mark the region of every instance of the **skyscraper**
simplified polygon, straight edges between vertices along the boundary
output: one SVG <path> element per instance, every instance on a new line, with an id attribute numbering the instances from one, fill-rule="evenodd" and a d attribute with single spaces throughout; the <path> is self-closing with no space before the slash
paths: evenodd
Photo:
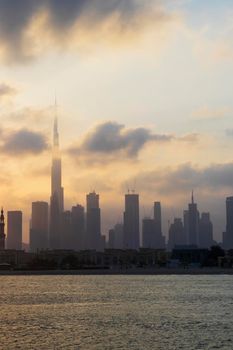
<path id="1" fill-rule="evenodd" d="M 185 238 L 185 245 L 189 244 L 188 243 L 188 239 L 189 223 L 189 214 L 188 210 L 184 210 L 183 215 L 184 230 Z"/>
<path id="2" fill-rule="evenodd" d="M 162 235 L 162 216 L 161 203 L 159 202 L 154 202 L 154 217 L 155 231 L 154 244 L 154 248 L 160 249 L 164 249 L 165 247 L 165 236 Z"/>
<path id="3" fill-rule="evenodd" d="M 124 231 L 123 224 L 121 223 L 117 223 L 113 228 L 109 230 L 109 237 L 108 244 L 108 248 L 115 249 L 124 249 Z"/>
<path id="4" fill-rule="evenodd" d="M 79 250 L 84 250 L 85 248 L 85 218 L 84 207 L 81 205 L 77 204 L 77 205 L 72 207 L 71 214 L 71 226 L 72 238 L 74 249 Z"/>
<path id="5" fill-rule="evenodd" d="M 71 211 L 69 210 L 64 210 L 60 215 L 60 226 L 59 231 L 60 235 L 59 248 L 62 249 L 75 249 L 72 239 L 71 224 Z"/>
<path id="6" fill-rule="evenodd" d="M 41 202 L 37 201 L 39 202 L 33 202 L 32 205 L 31 221 L 30 226 L 30 251 L 35 251 L 48 248 L 48 203 L 46 202 Z"/>
<path id="7" fill-rule="evenodd" d="M 5 231 L 5 227 L 4 216 L 3 207 L 1 211 L 0 222 L 0 250 L 4 250 L 5 248 L 5 236 L 6 238 Z"/>
<path id="8" fill-rule="evenodd" d="M 224 248 L 228 249 L 232 249 L 233 247 L 233 197 L 227 197 L 226 200 L 226 230 L 224 242 Z"/>
<path id="9" fill-rule="evenodd" d="M 147 217 L 143 219 L 142 224 L 142 247 L 145 248 L 155 248 L 155 220 L 150 218 L 147 218 Z"/>
<path id="10" fill-rule="evenodd" d="M 143 219 L 142 226 L 142 241 L 143 239 L 142 245 L 144 248 L 161 249 L 165 249 L 165 238 L 162 234 L 162 220 L 161 207 L 161 203 L 159 202 L 154 202 L 154 215 L 153 219 L 148 217 Z"/>
<path id="11" fill-rule="evenodd" d="M 188 244 L 190 245 L 194 245 L 198 246 L 199 241 L 198 243 L 199 219 L 199 213 L 197 209 L 197 205 L 198 204 L 194 203 L 194 198 L 193 193 L 192 191 L 191 202 L 188 207 Z"/>
<path id="12" fill-rule="evenodd" d="M 161 208 L 161 203 L 159 202 L 154 202 L 154 219 L 156 226 L 158 232 L 162 233 L 162 222 L 161 224 L 162 219 Z"/>
<path id="13" fill-rule="evenodd" d="M 125 197 L 125 201 L 124 222 L 124 248 L 127 249 L 139 249 L 140 242 L 139 221 L 139 195 L 137 194 L 132 193 L 130 194 L 126 194 Z"/>
<path id="14" fill-rule="evenodd" d="M 61 159 L 61 155 L 59 147 L 59 140 L 58 127 L 57 114 L 55 113 L 54 125 L 53 134 L 53 147 L 52 156 L 51 179 L 51 187 L 50 210 L 50 218 L 49 241 L 49 245 L 51 249 L 59 249 L 61 241 L 60 233 L 61 215 L 64 209 L 64 196 L 62 184 L 62 176 Z"/>
<path id="15" fill-rule="evenodd" d="M 99 250 L 101 245 L 101 217 L 99 205 L 99 195 L 94 192 L 87 194 L 86 199 L 87 210 L 86 217 L 86 244 L 85 244 L 87 249 L 94 249 Z"/>
<path id="16" fill-rule="evenodd" d="M 199 246 L 202 248 L 209 248 L 214 244 L 213 237 L 213 225 L 211 221 L 210 220 L 210 214 L 208 213 L 202 213 L 199 222 Z"/>
<path id="17" fill-rule="evenodd" d="M 12 249 L 21 250 L 22 248 L 22 212 L 20 211 L 8 211 L 7 214 L 7 249 Z"/>
<path id="18" fill-rule="evenodd" d="M 114 226 L 115 236 L 115 248 L 118 249 L 123 249 L 124 247 L 124 227 L 122 223 L 118 223 Z"/>
<path id="19" fill-rule="evenodd" d="M 168 249 L 171 250 L 177 245 L 182 245 L 182 246 L 186 244 L 186 240 L 184 228 L 183 223 L 181 218 L 175 218 L 173 223 L 170 225 L 169 232 Z"/>

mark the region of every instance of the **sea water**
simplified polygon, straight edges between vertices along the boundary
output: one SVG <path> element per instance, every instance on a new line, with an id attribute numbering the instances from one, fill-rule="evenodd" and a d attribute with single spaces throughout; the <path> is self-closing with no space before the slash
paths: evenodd
<path id="1" fill-rule="evenodd" d="M 183 349 L 187 350 L 202 349 L 233 349 L 233 276 L 191 276 L 129 276 L 125 275 L 77 276 L 58 276 L 0 276 L 0 349 L 6 350 L 17 349 L 101 349 L 143 349 L 174 350 Z"/>

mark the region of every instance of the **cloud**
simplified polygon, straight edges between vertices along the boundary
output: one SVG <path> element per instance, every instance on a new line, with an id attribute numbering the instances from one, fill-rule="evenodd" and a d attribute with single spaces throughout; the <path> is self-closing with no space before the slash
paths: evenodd
<path id="1" fill-rule="evenodd" d="M 7 154 L 13 156 L 32 154 L 38 154 L 42 152 L 48 148 L 45 136 L 41 132 L 36 132 L 26 129 L 22 129 L 17 131 L 9 133 L 8 135 L 4 135 L 3 142 L 1 146 L 1 150 L 3 154 Z"/>
<path id="2" fill-rule="evenodd" d="M 199 140 L 199 136 L 201 136 L 197 133 L 189 133 L 191 134 L 186 134 L 178 138 L 179 141 L 185 142 L 190 144 L 195 143 L 197 143 Z"/>
<path id="3" fill-rule="evenodd" d="M 142 172 L 135 177 L 139 191 L 151 193 L 158 193 L 162 195 L 171 196 L 171 194 L 181 194 L 188 193 L 193 189 L 197 189 L 207 190 L 213 192 L 220 191 L 225 188 L 233 189 L 233 163 L 226 163 L 224 164 L 213 164 L 204 168 L 195 167 L 190 164 L 183 164 L 176 168 L 167 168 L 146 172 Z"/>
<path id="4" fill-rule="evenodd" d="M 204 106 L 196 110 L 192 113 L 192 118 L 198 120 L 216 120 L 225 118 L 232 114 L 232 109 L 227 107 L 217 108 L 216 109 L 210 108 L 206 106 Z"/>
<path id="5" fill-rule="evenodd" d="M 16 110 L 15 111 L 2 116 L 2 118 L 5 118 L 8 122 L 9 120 L 17 122 L 21 121 L 19 122 L 32 123 L 36 123 L 44 121 L 49 120 L 54 116 L 54 106 L 49 106 L 51 107 L 39 108 L 27 107 Z"/>
<path id="6" fill-rule="evenodd" d="M 124 125 L 109 121 L 98 125 L 93 129 L 87 133 L 80 145 L 74 146 L 69 149 L 69 153 L 72 155 L 77 156 L 82 154 L 99 155 L 104 158 L 110 156 L 114 155 L 116 157 L 117 155 L 124 158 L 134 158 L 138 156 L 138 154 L 148 142 L 167 142 L 174 138 L 170 135 L 157 134 L 153 134 L 149 129 L 143 128 L 126 128 Z"/>
<path id="7" fill-rule="evenodd" d="M 0 0 L 0 53 L 4 56 L 8 63 L 11 61 L 15 62 L 28 60 L 36 56 L 52 45 L 64 45 L 64 43 L 73 46 L 75 38 L 75 41 L 79 47 L 82 42 L 87 42 L 87 36 L 95 44 L 93 37 L 98 33 L 98 42 L 103 39 L 103 34 L 113 35 L 120 34 L 120 37 L 128 31 L 136 33 L 141 28 L 148 23 L 158 24 L 165 23 L 170 19 L 170 15 L 165 12 L 161 5 L 162 1 L 158 0 L 151 1 L 147 0 L 142 1 L 138 0 L 53 0 L 22 0 L 18 1 L 12 0 Z"/>
<path id="8" fill-rule="evenodd" d="M 14 96 L 17 92 L 17 90 L 13 87 L 5 83 L 0 83 L 0 102 L 3 99 L 8 98 Z"/>

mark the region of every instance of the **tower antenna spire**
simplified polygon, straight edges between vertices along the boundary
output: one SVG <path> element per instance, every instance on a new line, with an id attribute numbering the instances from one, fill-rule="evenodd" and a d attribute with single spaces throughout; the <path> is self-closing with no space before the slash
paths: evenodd
<path id="1" fill-rule="evenodd" d="M 193 205 L 194 202 L 194 191 L 192 189 L 192 194 L 191 199 Z"/>
<path id="2" fill-rule="evenodd" d="M 54 121 L 53 138 L 53 143 L 54 147 L 59 147 L 59 142 L 58 125 L 57 108 L 57 99 L 56 92 L 55 92 L 54 109 Z"/>

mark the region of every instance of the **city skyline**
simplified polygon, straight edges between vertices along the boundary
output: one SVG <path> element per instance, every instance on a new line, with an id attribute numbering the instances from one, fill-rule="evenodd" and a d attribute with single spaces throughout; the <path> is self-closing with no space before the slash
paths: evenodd
<path id="1" fill-rule="evenodd" d="M 39 241 L 40 237 L 35 238 L 36 245 L 35 246 L 43 249 L 48 248 L 58 249 L 62 248 L 61 242 L 64 242 L 65 237 L 64 232 L 60 230 L 61 220 L 62 215 L 68 213 L 68 207 L 64 209 L 64 204 L 65 200 L 64 195 L 64 189 L 62 186 L 62 158 L 60 149 L 58 125 L 57 107 L 57 103 L 55 99 L 54 111 L 53 132 L 52 140 L 51 157 L 52 160 L 50 176 L 51 180 L 51 188 L 50 205 L 47 210 L 49 216 L 48 220 L 47 245 L 43 243 L 40 245 Z M 128 189 L 125 195 L 125 204 L 127 209 L 127 198 L 130 200 L 133 196 L 138 202 L 136 205 L 138 208 L 138 212 L 136 222 L 136 226 L 138 226 L 138 238 L 135 240 L 141 243 L 133 243 L 132 249 L 137 249 L 141 246 L 143 246 L 143 223 L 146 218 L 152 220 L 153 215 L 156 222 L 156 216 L 159 217 L 160 232 L 165 235 L 166 240 L 169 248 L 169 237 L 173 219 L 174 219 L 174 223 L 181 218 L 174 215 L 168 218 L 161 215 L 161 202 L 154 202 L 154 209 L 152 207 L 146 211 L 144 205 L 143 208 L 144 213 L 142 215 L 139 208 L 139 194 L 135 192 L 134 187 Z M 192 189 L 191 194 L 191 203 L 188 204 L 189 209 L 192 213 L 191 225 L 190 225 L 192 232 L 187 233 L 187 241 L 192 245 L 198 245 L 198 232 L 197 227 L 199 224 L 199 213 L 197 210 L 197 203 L 194 203 L 194 192 Z M 86 195 L 86 207 L 87 219 L 88 215 L 89 207 L 99 209 L 99 195 L 93 191 Z M 101 234 L 108 240 L 109 238 L 108 234 L 111 226 L 106 226 L 105 231 L 101 231 L 100 224 L 103 220 L 99 211 L 99 224 L 96 222 L 99 237 L 93 245 L 90 244 L 90 248 L 101 246 L 100 240 Z M 112 219 L 112 226 L 115 225 L 124 223 L 125 214 L 122 210 L 117 220 L 117 214 Z M 223 237 L 222 236 L 227 229 L 226 223 L 224 229 L 220 233 L 216 241 L 222 242 Z M 35 202 L 32 203 L 32 207 L 40 203 L 48 205 L 48 203 L 41 201 L 37 198 Z M 29 243 L 30 239 L 30 221 L 33 217 L 30 217 L 29 223 L 28 242 L 22 239 L 22 243 Z M 165 242 L 161 244 L 157 242 L 156 247 L 164 247 Z M 188 210 L 184 210 L 183 223 L 185 227 L 185 213 Z M 18 211 L 7 210 L 7 214 L 13 213 Z M 85 234 L 88 236 L 89 229 L 87 227 Z M 134 226 L 135 215 L 134 213 L 132 224 Z M 78 208 L 79 206 L 83 208 L 80 203 L 76 203 Z M 72 211 L 76 209 L 73 202 Z M 123 246 L 128 247 L 131 245 L 126 243 Z M 161 229 L 161 224 L 164 228 L 162 233 Z M 226 213 L 226 219 L 230 215 Z M 95 228 L 93 227 L 92 231 L 95 232 Z M 156 207 L 158 207 L 157 214 L 156 213 Z M 233 198 L 228 196 L 226 199 Z M 209 214 L 204 212 L 202 215 Z M 90 219 L 90 224 L 93 225 L 93 224 Z M 133 185 L 135 187 L 135 180 Z M 87 220 L 87 225 L 88 227 L 88 218 Z M 166 223 L 168 224 L 166 229 Z M 85 238 L 90 241 L 90 239 Z"/>
<path id="2" fill-rule="evenodd" d="M 214 225 L 214 237 L 219 240 L 225 227 L 225 198 L 233 193 L 233 166 L 231 151 L 233 145 L 232 130 L 232 96 L 233 81 L 231 12 L 233 7 L 229 0 L 218 2 L 204 1 L 139 1 L 134 0 L 120 1 L 99 1 L 90 9 L 88 0 L 81 9 L 76 1 L 62 2 L 56 7 L 51 0 L 34 3 L 31 7 L 23 0 L 17 12 L 15 3 L 8 1 L 5 7 L 0 4 L 1 21 L 0 52 L 1 75 L 0 88 L 1 120 L 1 155 L 2 164 L 0 198 L 6 210 L 23 210 L 24 241 L 28 242 L 30 203 L 36 201 L 47 201 L 50 194 L 50 177 L 51 127 L 54 115 L 53 96 L 56 89 L 58 98 L 58 113 L 61 130 L 61 148 L 63 163 L 63 185 L 66 190 L 65 208 L 69 209 L 75 202 L 85 206 L 85 195 L 94 189 L 101 195 L 102 225 L 105 235 L 115 223 L 115 215 L 121 220 L 124 201 L 123 196 L 129 187 L 140 194 L 141 206 L 145 208 L 145 215 L 151 212 L 151 204 L 155 199 L 163 203 L 163 227 L 175 217 L 181 217 L 193 187 L 201 212 L 209 211 Z"/>
<path id="3" fill-rule="evenodd" d="M 231 349 L 233 341 L 232 332 L 233 220 L 233 23 L 233 0 L 0 0 L 0 209 L 1 347 L 5 349 L 144 349 Z"/>
<path id="4" fill-rule="evenodd" d="M 183 209 L 183 219 L 174 217 L 174 223 L 168 222 L 168 233 L 163 236 L 161 202 L 155 201 L 153 208 L 153 215 L 144 215 L 140 220 L 140 212 L 139 195 L 133 190 L 128 189 L 128 193 L 125 194 L 125 208 L 121 220 L 117 221 L 115 216 L 115 224 L 113 228 L 109 228 L 108 234 L 102 232 L 100 197 L 94 190 L 86 195 L 86 208 L 79 204 L 73 205 L 70 211 L 64 208 L 64 189 L 62 185 L 62 159 L 60 149 L 57 110 L 57 104 L 55 99 L 53 131 L 53 138 L 51 154 L 51 187 L 50 206 L 45 202 L 37 201 L 32 203 L 29 238 L 29 248 L 32 253 L 40 250 L 53 249 L 92 250 L 103 251 L 106 247 L 137 250 L 141 247 L 146 248 L 171 250 L 176 246 L 185 246 L 207 248 L 220 243 L 225 248 L 232 247 L 233 234 L 232 223 L 232 197 L 226 197 L 226 226 L 219 243 L 213 238 L 213 226 L 209 212 L 199 212 L 197 204 L 194 200 L 194 191 L 191 192 L 191 201 L 188 205 L 188 209 Z M 23 244 L 22 235 L 22 211 L 7 211 L 7 236 L 2 233 L 2 247 L 6 245 L 7 249 L 22 249 Z M 2 225 L 4 233 L 4 217 L 2 208 Z M 122 226 L 121 230 L 117 226 Z"/>

